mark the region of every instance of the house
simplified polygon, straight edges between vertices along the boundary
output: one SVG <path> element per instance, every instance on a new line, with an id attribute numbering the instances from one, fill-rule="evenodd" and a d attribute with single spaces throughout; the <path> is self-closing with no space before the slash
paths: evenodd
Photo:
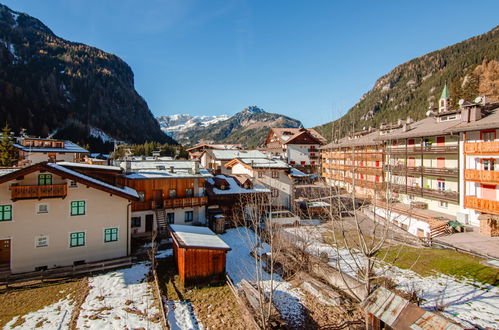
<path id="1" fill-rule="evenodd" d="M 189 153 L 189 159 L 198 159 L 200 158 L 202 153 L 207 150 L 236 150 L 243 149 L 242 145 L 240 144 L 212 144 L 202 143 L 189 148 L 185 150 Z"/>
<path id="2" fill-rule="evenodd" d="M 19 273 L 117 258 L 129 255 L 130 249 L 130 203 L 139 199 L 135 190 L 125 187 L 114 186 L 55 163 L 41 162 L 4 175 L 0 177 L 0 269 L 14 273 Z"/>
<path id="3" fill-rule="evenodd" d="M 283 159 L 290 165 L 308 174 L 313 173 L 317 173 L 320 169 L 320 146 L 327 142 L 318 132 L 313 129 L 297 128 L 271 128 L 266 139 L 266 150 L 276 157 Z"/>
<path id="4" fill-rule="evenodd" d="M 203 151 L 200 158 L 201 165 L 205 168 L 214 172 L 218 172 L 221 174 L 228 174 L 231 172 L 224 165 L 235 158 L 268 158 L 265 154 L 258 150 L 242 150 L 212 149 L 208 149 Z"/>
<path id="5" fill-rule="evenodd" d="M 70 141 L 64 140 L 59 140 L 47 138 L 38 138 L 26 137 L 17 137 L 14 146 L 19 151 L 19 157 L 18 166 L 22 167 L 46 161 L 51 162 L 65 161 L 72 162 L 82 162 L 84 159 L 84 155 L 88 153 L 87 150 Z"/>
<path id="6" fill-rule="evenodd" d="M 230 169 L 232 175 L 246 175 L 252 179 L 253 183 L 262 185 L 271 190 L 272 207 L 291 209 L 294 198 L 294 178 L 290 175 L 292 167 L 282 160 L 274 159 L 250 158 L 236 158 L 226 164 L 226 168 Z"/>
<path id="7" fill-rule="evenodd" d="M 227 244 L 207 227 L 203 227 L 179 225 L 169 225 L 168 229 L 173 241 L 173 251 L 179 274 L 184 286 L 188 286 L 201 283 L 212 282 L 225 282 L 226 255 L 231 249 Z"/>
<path id="8" fill-rule="evenodd" d="M 149 234 L 153 231 L 166 231 L 167 224 L 206 224 L 206 207 L 208 203 L 208 199 L 205 193 L 205 180 L 212 177 L 210 172 L 199 166 L 199 161 L 163 161 L 154 160 L 150 161 L 125 161 L 120 164 L 125 170 L 125 174 L 119 178 L 119 183 L 137 190 L 141 200 L 132 202 L 132 219 L 131 228 L 133 236 L 140 236 L 140 234 Z"/>

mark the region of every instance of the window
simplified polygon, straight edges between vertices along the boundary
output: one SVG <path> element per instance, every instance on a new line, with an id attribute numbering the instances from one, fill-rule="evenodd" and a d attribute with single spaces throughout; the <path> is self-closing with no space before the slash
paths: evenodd
<path id="1" fill-rule="evenodd" d="M 10 205 L 0 205 L 0 221 L 11 221 L 12 219 L 12 206 Z"/>
<path id="2" fill-rule="evenodd" d="M 73 187 L 77 187 L 78 186 L 76 181 L 70 181 L 70 185 L 68 186 Z"/>
<path id="3" fill-rule="evenodd" d="M 144 202 L 145 200 L 145 192 L 143 191 L 139 191 L 138 194 L 140 201 L 140 202 Z"/>
<path id="4" fill-rule="evenodd" d="M 85 201 L 72 201 L 71 204 L 71 216 L 85 215 Z"/>
<path id="5" fill-rule="evenodd" d="M 38 177 L 38 185 L 52 185 L 52 174 L 39 174 Z"/>
<path id="6" fill-rule="evenodd" d="M 48 245 L 48 236 L 43 236 L 43 235 L 41 236 L 36 236 L 35 239 L 35 244 L 36 248 L 47 247 Z"/>
<path id="7" fill-rule="evenodd" d="M 483 166 L 483 170 L 488 171 L 494 171 L 494 160 L 492 159 L 483 159 L 482 162 Z"/>
<path id="8" fill-rule="evenodd" d="M 132 217 L 131 220 L 131 226 L 132 228 L 141 227 L 141 217 Z"/>
<path id="9" fill-rule="evenodd" d="M 37 211 L 38 214 L 48 213 L 48 205 L 46 204 L 38 204 Z"/>
<path id="10" fill-rule="evenodd" d="M 193 211 L 185 211 L 185 222 L 192 222 L 193 220 Z"/>
<path id="11" fill-rule="evenodd" d="M 306 161 L 301 161 L 300 163 L 301 165 L 305 165 L 306 163 Z"/>
<path id="12" fill-rule="evenodd" d="M 445 181 L 441 179 L 439 179 L 437 184 L 438 184 L 437 186 L 439 191 L 445 191 Z"/>
<path id="13" fill-rule="evenodd" d="M 174 224 L 175 220 L 175 213 L 171 212 L 172 213 L 167 213 L 167 216 L 168 224 Z"/>
<path id="14" fill-rule="evenodd" d="M 444 208 L 448 208 L 448 202 L 443 201 L 439 201 L 438 203 L 439 207 Z"/>
<path id="15" fill-rule="evenodd" d="M 272 178 L 279 178 L 279 172 L 277 171 L 272 171 Z"/>
<path id="16" fill-rule="evenodd" d="M 311 161 L 311 165 L 315 165 L 317 163 L 315 161 Z"/>
<path id="17" fill-rule="evenodd" d="M 176 198 L 176 191 L 175 189 L 171 189 L 169 192 L 169 197 L 172 198 Z"/>
<path id="18" fill-rule="evenodd" d="M 104 242 L 113 242 L 118 241 L 118 228 L 109 228 L 104 230 Z"/>
<path id="19" fill-rule="evenodd" d="M 185 191 L 186 197 L 193 197 L 193 189 L 191 188 L 187 188 Z"/>
<path id="20" fill-rule="evenodd" d="M 260 171 L 256 172 L 258 173 L 258 178 L 263 178 L 263 172 Z"/>
<path id="21" fill-rule="evenodd" d="M 279 190 L 275 188 L 271 188 L 271 196 L 274 197 L 278 197 L 279 195 Z"/>
<path id="22" fill-rule="evenodd" d="M 494 141 L 496 137 L 496 133 L 495 130 L 485 130 L 487 131 L 482 131 L 480 132 L 481 138 L 483 141 L 488 142 Z"/>
<path id="23" fill-rule="evenodd" d="M 294 165 L 297 163 L 294 161 L 290 161 L 290 165 Z"/>
<path id="24" fill-rule="evenodd" d="M 70 247 L 74 247 L 85 246 L 85 232 L 73 232 L 75 233 L 70 233 Z"/>

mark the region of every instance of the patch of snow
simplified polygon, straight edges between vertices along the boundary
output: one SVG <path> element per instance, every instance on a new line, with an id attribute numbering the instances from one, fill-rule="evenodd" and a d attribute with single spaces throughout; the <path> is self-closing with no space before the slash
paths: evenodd
<path id="1" fill-rule="evenodd" d="M 37 311 L 28 314 L 23 316 L 16 316 L 4 326 L 4 329 L 69 329 L 69 325 L 74 307 L 74 303 L 68 297 Z M 20 317 L 21 317 L 26 321 L 20 325 L 15 327 L 13 326 Z"/>
<path id="2" fill-rule="evenodd" d="M 161 323 L 151 321 L 159 311 L 155 304 L 152 289 L 146 281 L 146 275 L 150 272 L 150 267 L 149 263 L 143 262 L 134 265 L 129 268 L 114 271 L 92 277 L 89 279 L 90 291 L 83 304 L 78 319 L 77 328 L 84 329 L 133 329 L 137 328 L 152 329 L 161 329 Z"/>
<path id="3" fill-rule="evenodd" d="M 103 131 L 99 129 L 94 127 L 90 127 L 90 136 L 94 137 L 99 138 L 104 142 L 109 142 L 113 143 L 115 142 L 120 143 L 124 143 L 123 141 L 119 141 L 111 137 L 106 133 Z"/>
<path id="4" fill-rule="evenodd" d="M 172 256 L 173 256 L 173 249 L 168 249 L 166 250 L 161 250 L 156 253 L 156 259 L 160 259 L 165 258 Z"/>
<path id="5" fill-rule="evenodd" d="M 166 305 L 168 309 L 167 318 L 169 326 L 171 330 L 200 330 L 204 329 L 202 325 L 197 318 L 192 307 L 191 303 L 182 301 L 167 301 L 165 305 Z"/>

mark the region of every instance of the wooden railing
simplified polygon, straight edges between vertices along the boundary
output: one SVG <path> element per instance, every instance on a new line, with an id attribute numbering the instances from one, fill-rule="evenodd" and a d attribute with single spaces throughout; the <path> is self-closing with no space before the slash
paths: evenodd
<path id="1" fill-rule="evenodd" d="M 466 169 L 464 175 L 466 180 L 480 181 L 489 182 L 499 182 L 499 171 L 488 171 L 482 170 Z"/>
<path id="2" fill-rule="evenodd" d="M 442 146 L 430 145 L 428 146 L 415 146 L 389 147 L 386 153 L 389 154 L 401 154 L 408 153 L 412 154 L 417 153 L 458 153 L 458 145 L 446 146 Z"/>
<path id="3" fill-rule="evenodd" d="M 489 200 L 477 198 L 476 196 L 465 196 L 464 199 L 465 208 L 468 208 L 478 210 L 482 212 L 492 213 L 495 214 L 499 214 L 499 201 Z"/>
<path id="4" fill-rule="evenodd" d="M 431 198 L 454 202 L 459 202 L 459 192 L 439 190 L 437 189 L 425 188 L 400 184 L 394 184 L 392 183 L 387 185 L 387 189 L 390 189 L 394 192 L 402 193 L 412 195 L 423 197 Z"/>
<path id="5" fill-rule="evenodd" d="M 11 196 L 12 200 L 25 199 L 36 199 L 49 198 L 66 197 L 67 193 L 67 184 L 56 184 L 52 185 L 11 185 Z"/>
<path id="6" fill-rule="evenodd" d="M 494 141 L 490 141 L 488 142 L 464 143 L 464 152 L 467 153 L 499 153 L 499 142 Z"/>
<path id="7" fill-rule="evenodd" d="M 429 167 L 413 166 L 397 165 L 390 167 L 386 167 L 386 170 L 388 170 L 395 174 L 400 174 L 405 175 L 403 174 L 414 175 L 427 175 L 438 176 L 457 177 L 459 173 L 459 168 L 441 168 Z"/>
<path id="8" fill-rule="evenodd" d="M 163 205 L 166 210 L 166 208 L 187 207 L 191 207 L 204 205 L 208 203 L 208 197 L 204 196 L 200 197 L 180 198 L 171 199 L 167 199 L 163 201 Z"/>

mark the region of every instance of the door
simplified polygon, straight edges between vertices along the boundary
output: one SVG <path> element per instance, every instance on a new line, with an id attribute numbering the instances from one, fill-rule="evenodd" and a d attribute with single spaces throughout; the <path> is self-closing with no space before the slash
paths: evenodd
<path id="1" fill-rule="evenodd" d="M 167 213 L 167 216 L 168 224 L 174 224 L 175 220 L 175 213 L 171 212 L 173 213 Z"/>
<path id="2" fill-rule="evenodd" d="M 496 186 L 494 185 L 482 185 L 481 188 L 482 196 L 480 196 L 484 199 L 489 200 L 496 200 Z"/>
<path id="3" fill-rule="evenodd" d="M 438 185 L 437 186 L 439 191 L 445 191 L 445 180 L 443 179 L 438 179 L 437 182 Z"/>
<path id="4" fill-rule="evenodd" d="M 408 160 L 408 167 L 415 167 L 415 158 L 413 157 L 409 157 Z"/>
<path id="5" fill-rule="evenodd" d="M 147 214 L 145 218 L 146 223 L 145 224 L 145 231 L 148 232 L 152 232 L 153 228 L 153 224 L 154 216 L 151 214 Z"/>
<path id="6" fill-rule="evenodd" d="M 444 146 L 445 144 L 445 137 L 443 136 L 439 137 L 437 137 L 437 146 Z"/>
<path id="7" fill-rule="evenodd" d="M 6 239 L 4 240 L 0 240 L 0 268 L 7 266 L 10 268 L 11 245 L 10 240 L 11 239 Z"/>
<path id="8" fill-rule="evenodd" d="M 445 158 L 443 157 L 438 157 L 437 160 L 437 168 L 445 168 Z"/>
<path id="9" fill-rule="evenodd" d="M 155 190 L 153 191 L 154 195 L 155 207 L 158 208 L 162 208 L 163 206 L 163 197 L 162 190 Z"/>

